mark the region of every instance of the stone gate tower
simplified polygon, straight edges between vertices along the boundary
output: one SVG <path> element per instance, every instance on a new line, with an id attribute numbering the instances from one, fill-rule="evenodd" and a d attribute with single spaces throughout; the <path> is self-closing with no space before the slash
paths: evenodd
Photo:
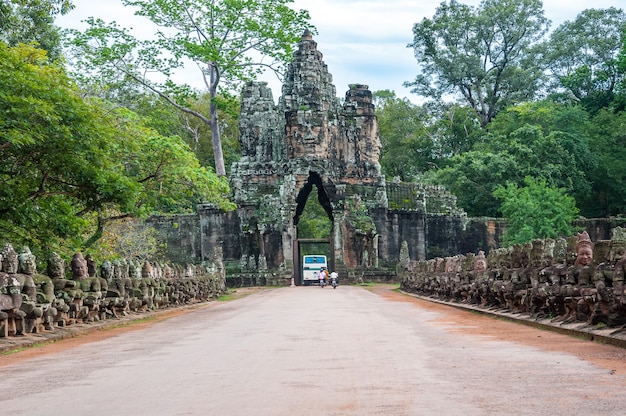
<path id="1" fill-rule="evenodd" d="M 349 240 L 355 238 L 346 221 L 346 198 L 357 195 L 367 201 L 368 208 L 385 210 L 387 206 L 385 184 L 378 161 L 380 149 L 377 124 L 370 92 L 365 85 L 352 85 L 344 104 L 340 104 L 332 78 L 310 33 L 306 31 L 303 36 L 293 60 L 288 68 L 278 106 L 274 105 L 272 94 L 265 83 L 249 83 L 243 91 L 240 118 L 240 137 L 243 158 L 231 170 L 231 184 L 235 201 L 240 208 L 248 236 L 252 240 L 243 245 L 259 253 L 241 253 L 245 256 L 264 255 L 269 269 L 282 265 L 288 270 L 294 267 L 294 242 L 297 237 L 296 227 L 312 187 L 317 187 L 319 201 L 332 222 L 333 258 L 336 267 L 359 265 L 363 256 Z M 367 258 L 377 259 L 377 237 L 375 233 L 362 235 L 358 247 L 369 252 Z"/>
<path id="2" fill-rule="evenodd" d="M 456 199 L 441 187 L 409 183 L 387 183 L 381 172 L 379 161 L 380 141 L 371 93 L 366 85 L 352 84 L 343 103 L 337 98 L 331 75 L 310 32 L 305 31 L 286 73 L 281 96 L 276 105 L 266 83 L 248 83 L 242 92 L 239 128 L 242 157 L 231 169 L 230 178 L 232 197 L 238 208 L 233 212 L 222 212 L 210 205 L 200 205 L 197 217 L 199 235 L 180 236 L 192 246 L 197 260 L 203 260 L 211 247 L 222 246 L 225 264 L 231 264 L 228 276 L 239 273 L 240 279 L 253 279 L 249 284 L 283 284 L 293 278 L 298 282 L 297 225 L 310 192 L 316 186 L 319 201 L 332 224 L 331 247 L 331 264 L 348 280 L 365 276 L 371 280 L 393 274 L 402 246 L 409 257 L 418 260 L 432 256 L 463 252 L 454 239 L 466 222 L 465 213 L 456 208 Z M 188 230 L 195 226 L 189 222 Z"/>

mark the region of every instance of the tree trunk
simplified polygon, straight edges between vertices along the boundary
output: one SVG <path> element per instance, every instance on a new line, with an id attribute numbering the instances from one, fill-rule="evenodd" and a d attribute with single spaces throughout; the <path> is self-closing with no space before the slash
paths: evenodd
<path id="1" fill-rule="evenodd" d="M 219 80 L 214 66 L 211 66 L 209 78 L 210 116 L 210 126 L 212 137 L 212 144 L 214 153 L 215 169 L 217 176 L 226 176 L 226 172 L 222 150 L 217 107 L 214 100 L 217 92 L 217 87 Z"/>
<path id="2" fill-rule="evenodd" d="M 226 176 L 226 172 L 222 150 L 218 119 L 217 108 L 212 98 L 211 99 L 210 108 L 210 126 L 212 137 L 212 144 L 214 153 L 215 169 L 217 176 Z M 211 98 L 214 95 L 211 94 Z"/>

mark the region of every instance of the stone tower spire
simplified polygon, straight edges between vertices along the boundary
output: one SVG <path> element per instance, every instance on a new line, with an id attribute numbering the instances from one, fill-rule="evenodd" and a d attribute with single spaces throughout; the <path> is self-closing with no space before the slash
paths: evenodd
<path id="1" fill-rule="evenodd" d="M 323 160 L 328 158 L 333 140 L 338 134 L 338 119 L 340 108 L 340 104 L 336 94 L 336 89 L 332 82 L 332 76 L 328 71 L 327 65 L 323 61 L 323 54 L 317 50 L 317 43 L 312 38 L 311 33 L 307 29 L 304 33 L 287 71 L 282 89 L 282 95 L 279 105 L 280 110 L 284 112 L 286 123 L 285 129 L 288 159 L 318 159 Z"/>

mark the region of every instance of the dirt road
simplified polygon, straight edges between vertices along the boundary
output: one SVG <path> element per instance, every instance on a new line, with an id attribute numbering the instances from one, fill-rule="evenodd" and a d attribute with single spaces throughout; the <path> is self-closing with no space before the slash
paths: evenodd
<path id="1" fill-rule="evenodd" d="M 284 288 L 268 290 L 227 303 L 216 303 L 159 321 L 83 336 L 0 358 L 0 408 L 2 414 L 21 415 L 56 414 L 52 410 L 79 415 L 105 414 L 110 415 L 146 414 L 157 415 L 507 415 L 623 415 L 626 408 L 626 350 L 535 329 L 407 297 L 384 288 L 367 289 L 341 286 L 337 290 L 315 287 Z"/>

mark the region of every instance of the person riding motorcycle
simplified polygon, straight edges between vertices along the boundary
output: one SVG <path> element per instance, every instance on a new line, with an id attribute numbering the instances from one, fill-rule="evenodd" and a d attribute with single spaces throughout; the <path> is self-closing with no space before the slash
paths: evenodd
<path id="1" fill-rule="evenodd" d="M 334 271 L 331 273 L 330 274 L 330 284 L 334 287 L 332 288 L 336 288 L 339 282 L 338 279 L 338 273 Z"/>
<path id="2" fill-rule="evenodd" d="M 319 284 L 322 288 L 326 285 L 326 275 L 325 268 L 322 268 L 318 274 Z"/>

